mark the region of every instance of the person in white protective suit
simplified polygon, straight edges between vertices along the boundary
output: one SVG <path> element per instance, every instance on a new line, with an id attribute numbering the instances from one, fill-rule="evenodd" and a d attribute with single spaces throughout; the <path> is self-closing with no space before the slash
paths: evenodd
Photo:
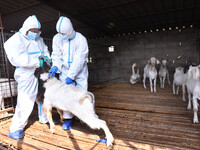
<path id="1" fill-rule="evenodd" d="M 59 18 L 59 19 L 56 26 L 56 29 L 58 33 L 53 37 L 53 49 L 51 57 L 52 58 L 53 66 L 49 71 L 49 76 L 54 76 L 56 72 L 59 73 L 59 79 L 67 84 L 74 84 L 77 88 L 85 90 L 87 90 L 88 86 L 88 70 L 87 63 L 88 51 L 88 46 L 86 38 L 80 33 L 74 31 L 71 21 L 66 17 L 63 16 Z M 72 120 L 73 116 L 74 115 L 69 112 L 64 111 L 63 114 L 64 121 L 62 126 L 63 130 L 67 130 L 72 128 Z"/>
<path id="2" fill-rule="evenodd" d="M 9 136 L 14 139 L 22 139 L 24 136 L 24 132 L 23 130 L 27 123 L 29 117 L 33 109 L 37 94 L 38 90 L 38 79 L 34 75 L 35 69 L 41 67 L 43 63 L 41 58 L 41 56 L 46 59 L 50 60 L 49 52 L 47 47 L 40 36 L 41 32 L 39 30 L 41 27 L 40 23 L 34 14 L 27 18 L 24 22 L 22 28 L 4 43 L 4 47 L 8 58 L 12 65 L 17 67 L 14 74 L 14 77 L 18 84 L 18 90 L 17 103 L 14 116 L 13 116 L 11 125 L 10 126 Z M 43 109 L 41 103 L 37 102 L 38 106 L 39 118 L 40 123 L 47 123 L 48 121 L 47 117 Z"/>

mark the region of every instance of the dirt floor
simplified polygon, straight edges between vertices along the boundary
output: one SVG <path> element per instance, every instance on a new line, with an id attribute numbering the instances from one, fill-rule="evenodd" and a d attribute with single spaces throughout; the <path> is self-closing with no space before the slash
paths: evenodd
<path id="1" fill-rule="evenodd" d="M 37 110 L 34 111 L 30 117 L 28 124 L 25 130 L 25 136 L 23 140 L 14 140 L 8 137 L 9 127 L 11 120 L 11 116 L 0 120 L 0 149 L 35 149 L 39 150 L 50 149 L 55 150 L 59 149 L 94 150 L 112 149 L 113 150 L 129 150 L 133 149 L 152 150 L 169 150 L 167 149 L 176 150 L 200 150 L 200 124 L 192 124 L 193 116 L 193 110 L 187 110 L 187 102 L 183 102 L 181 94 L 177 96 L 173 95 L 171 86 L 167 85 L 165 90 L 160 89 L 158 84 L 157 87 L 157 93 L 151 93 L 148 85 L 146 91 L 140 82 L 132 86 L 128 83 L 94 83 L 89 86 L 89 90 L 94 93 L 96 100 L 95 107 L 96 105 L 96 112 L 100 118 L 106 121 L 115 139 L 114 143 L 112 147 L 106 147 L 105 144 L 96 142 L 96 139 L 105 137 L 103 130 L 93 130 L 83 123 L 79 121 L 79 119 L 75 118 L 73 124 L 73 129 L 63 132 L 61 123 L 56 126 L 55 134 L 51 134 L 48 125 L 38 123 Z M 58 120 L 59 118 L 58 114 L 54 110 L 54 118 Z"/>

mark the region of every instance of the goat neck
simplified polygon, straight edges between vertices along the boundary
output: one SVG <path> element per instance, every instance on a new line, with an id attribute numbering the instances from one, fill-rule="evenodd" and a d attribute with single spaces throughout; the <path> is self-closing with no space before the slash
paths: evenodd
<path id="1" fill-rule="evenodd" d="M 150 70 L 154 72 L 156 72 L 156 68 L 155 65 L 150 65 Z"/>

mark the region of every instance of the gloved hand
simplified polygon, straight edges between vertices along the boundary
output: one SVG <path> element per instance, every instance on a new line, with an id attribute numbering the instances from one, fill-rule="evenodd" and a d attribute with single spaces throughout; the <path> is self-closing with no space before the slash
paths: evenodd
<path id="1" fill-rule="evenodd" d="M 56 75 L 54 74 L 58 71 L 58 67 L 54 66 L 49 70 L 49 74 L 48 77 L 52 77 Z"/>
<path id="2" fill-rule="evenodd" d="M 72 84 L 74 82 L 71 78 L 67 77 L 65 80 L 65 83 L 68 84 Z"/>
<path id="3" fill-rule="evenodd" d="M 44 56 L 44 62 L 49 61 L 47 62 L 51 63 L 51 61 L 49 57 L 48 56 Z"/>
<path id="4" fill-rule="evenodd" d="M 41 57 L 39 57 L 40 67 L 43 67 L 44 65 L 44 59 Z"/>

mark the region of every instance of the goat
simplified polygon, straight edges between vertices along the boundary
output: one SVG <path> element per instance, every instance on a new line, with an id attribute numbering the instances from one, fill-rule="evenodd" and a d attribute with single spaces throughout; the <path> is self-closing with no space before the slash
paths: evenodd
<path id="1" fill-rule="evenodd" d="M 52 120 L 52 107 L 56 107 L 60 117 L 62 123 L 62 119 L 63 121 L 62 111 L 69 111 L 79 118 L 80 120 L 84 122 L 90 127 L 93 129 L 98 129 L 102 128 L 104 131 L 106 135 L 107 139 L 107 146 L 111 146 L 114 139 L 109 129 L 104 120 L 98 119 L 98 117 L 95 113 L 94 105 L 95 103 L 94 95 L 90 92 L 89 92 L 76 88 L 72 85 L 68 85 L 62 82 L 56 78 L 55 77 L 51 78 L 48 78 L 48 73 L 44 73 L 40 75 L 40 80 L 41 78 L 44 82 L 45 80 L 44 86 L 45 90 L 44 97 L 43 107 L 47 115 L 48 120 L 50 124 L 50 130 L 53 134 L 55 131 L 55 125 Z"/>
<path id="2" fill-rule="evenodd" d="M 164 89 L 164 87 L 166 76 L 167 78 L 169 86 L 170 84 L 169 78 L 169 74 L 166 64 L 167 66 L 167 60 L 162 60 L 162 63 L 159 70 L 160 85 L 160 88 Z"/>
<path id="3" fill-rule="evenodd" d="M 157 71 L 155 66 L 160 63 L 159 60 L 158 61 L 155 57 L 151 57 L 144 69 L 143 80 L 143 85 L 146 90 L 146 87 L 145 82 L 147 77 L 148 77 L 150 82 L 150 87 L 152 93 L 153 91 L 152 84 L 152 80 L 154 80 L 154 92 L 156 92 L 156 85 L 157 75 Z"/>
<path id="4" fill-rule="evenodd" d="M 135 62 L 132 66 L 132 74 L 130 78 L 130 82 L 131 84 L 135 84 L 136 82 L 140 81 L 140 78 L 139 69 L 137 69 L 137 73 L 135 73 L 135 70 L 134 70 L 137 65 Z"/>
<path id="5" fill-rule="evenodd" d="M 176 67 L 174 75 L 173 84 L 173 94 L 176 95 L 174 94 L 178 95 L 179 91 L 179 86 L 182 86 L 182 92 L 183 96 L 182 100 L 185 101 L 186 101 L 185 96 L 185 88 L 187 80 L 187 73 L 184 73 L 184 68 L 179 66 L 180 67 Z M 175 90 L 175 86 L 177 86 L 176 93 Z"/>
<path id="6" fill-rule="evenodd" d="M 12 96 L 16 96 L 17 94 L 17 83 L 14 79 L 10 79 L 11 83 L 10 81 L 11 89 L 13 91 L 10 91 L 9 85 L 9 81 L 8 78 L 0 78 L 0 111 L 1 109 L 3 110 L 5 109 L 4 100 L 4 98 L 8 98 L 11 97 L 11 93 L 10 92 L 12 92 Z M 3 115 L 1 116 L 5 116 L 4 115 L 6 116 L 8 113 L 6 112 L 1 114 Z"/>
<path id="7" fill-rule="evenodd" d="M 190 67 L 190 69 L 188 71 L 188 78 L 187 82 L 186 86 L 187 84 L 188 98 L 188 105 L 187 109 L 191 109 L 191 96 L 192 94 L 193 106 L 194 115 L 193 119 L 193 123 L 199 123 L 198 118 L 198 109 L 199 103 L 198 105 L 197 99 L 199 99 L 200 101 L 200 65 L 195 67 Z"/>

